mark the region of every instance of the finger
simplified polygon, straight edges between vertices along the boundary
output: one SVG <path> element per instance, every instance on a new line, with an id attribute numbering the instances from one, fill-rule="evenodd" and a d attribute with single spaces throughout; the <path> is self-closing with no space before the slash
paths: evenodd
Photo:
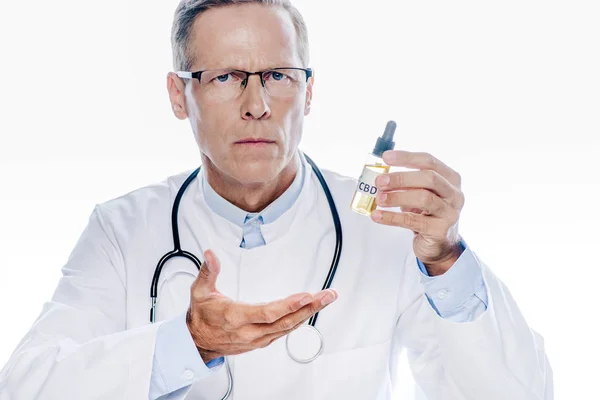
<path id="1" fill-rule="evenodd" d="M 260 330 L 244 342 L 234 343 L 228 343 L 228 346 L 223 348 L 222 352 L 231 355 L 239 354 L 251 351 L 259 348 L 263 348 L 268 346 L 278 339 L 288 334 L 303 325 L 308 319 L 308 318 L 300 322 L 290 329 L 267 334 L 263 334 Z"/>
<path id="2" fill-rule="evenodd" d="M 376 179 L 376 187 L 382 192 L 396 191 L 403 189 L 427 189 L 450 203 L 454 208 L 461 209 L 463 201 L 463 195 L 459 188 L 455 186 L 445 178 L 435 171 L 431 170 L 421 170 L 417 171 L 411 171 L 393 172 L 379 175 Z"/>
<path id="3" fill-rule="evenodd" d="M 273 335 L 279 333 L 279 336 L 284 335 L 285 331 L 289 331 L 300 325 L 317 312 L 321 310 L 337 298 L 338 294 L 333 288 L 317 293 L 312 302 L 293 313 L 283 317 L 280 319 L 271 323 L 256 323 L 250 324 L 237 328 L 233 338 L 228 339 L 231 343 L 239 345 L 245 345 L 254 343 L 260 340 L 267 335 Z M 327 300 L 324 304 L 322 302 L 324 298 Z"/>
<path id="4" fill-rule="evenodd" d="M 377 205 L 383 207 L 400 207 L 404 210 L 411 209 L 419 209 L 425 212 L 425 214 L 443 218 L 451 216 L 451 209 L 449 204 L 431 191 L 423 189 L 414 189 L 410 190 L 397 192 L 384 192 L 377 195 L 376 200 Z"/>
<path id="5" fill-rule="evenodd" d="M 226 318 L 229 323 L 232 327 L 239 327 L 250 324 L 268 323 L 272 323 L 289 314 L 295 312 L 304 306 L 311 303 L 314 299 L 313 295 L 305 292 L 292 295 L 285 298 L 264 304 L 257 305 L 257 304 L 238 303 L 232 304 L 227 313 Z"/>
<path id="6" fill-rule="evenodd" d="M 458 173 L 430 154 L 421 152 L 412 152 L 400 150 L 389 150 L 383 153 L 382 157 L 385 163 L 392 166 L 401 166 L 409 168 L 433 170 L 445 178 L 455 186 L 460 187 L 461 183 L 461 178 Z"/>
<path id="7" fill-rule="evenodd" d="M 397 226 L 406 228 L 429 236 L 436 237 L 444 236 L 447 231 L 447 222 L 440 218 L 432 216 L 421 215 L 409 212 L 395 212 L 379 210 L 375 210 L 371 215 L 372 220 L 383 225 Z"/>
<path id="8" fill-rule="evenodd" d="M 306 320 L 301 321 L 289 329 L 265 335 L 258 338 L 254 341 L 252 343 L 253 346 L 261 348 L 266 347 L 271 344 L 276 340 L 282 337 L 287 335 L 301 326 L 304 325 L 308 318 L 304 319 Z"/>
<path id="9" fill-rule="evenodd" d="M 217 291 L 216 286 L 216 281 L 220 271 L 220 262 L 214 253 L 210 250 L 206 250 L 204 253 L 205 261 L 201 266 L 200 270 L 197 277 L 192 286 L 192 290 L 196 292 L 201 291 L 205 296 L 213 292 Z"/>
<path id="10" fill-rule="evenodd" d="M 272 323 L 258 327 L 262 330 L 262 334 L 265 335 L 289 330 L 306 320 L 332 303 L 339 297 L 336 291 L 332 289 L 328 289 L 315 296 L 315 300 L 294 313 L 287 315 L 280 319 Z"/>
<path id="11" fill-rule="evenodd" d="M 240 328 L 237 332 L 237 339 L 233 344 L 242 346 L 247 345 L 255 347 L 264 347 L 259 344 L 265 339 L 269 344 L 278 337 L 285 335 L 305 323 L 310 318 L 309 314 L 304 320 L 298 321 L 292 328 L 280 330 L 272 329 L 267 324 L 251 324 Z"/>

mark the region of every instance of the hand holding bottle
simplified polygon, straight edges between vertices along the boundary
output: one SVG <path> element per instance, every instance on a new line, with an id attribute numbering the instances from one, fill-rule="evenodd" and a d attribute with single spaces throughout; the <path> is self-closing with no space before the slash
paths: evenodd
<path id="1" fill-rule="evenodd" d="M 413 245 L 415 254 L 425 265 L 431 276 L 444 274 L 455 262 L 462 252 L 458 230 L 460 213 L 465 201 L 464 195 L 461 189 L 461 176 L 431 154 L 398 150 L 391 150 L 383 153 L 383 160 L 387 165 L 417 169 L 412 171 L 393 172 L 377 176 L 375 181 L 378 191 L 376 198 L 377 204 L 384 207 L 400 207 L 402 212 L 375 210 L 371 215 L 372 220 L 378 223 L 411 229 L 415 234 Z"/>

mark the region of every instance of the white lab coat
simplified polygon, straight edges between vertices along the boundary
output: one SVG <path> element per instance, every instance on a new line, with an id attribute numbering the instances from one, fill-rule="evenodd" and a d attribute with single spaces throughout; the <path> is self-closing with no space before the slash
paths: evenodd
<path id="1" fill-rule="evenodd" d="M 332 286 L 339 292 L 339 299 L 320 313 L 317 326 L 324 338 L 324 353 L 311 364 L 297 364 L 287 356 L 284 337 L 265 348 L 229 358 L 234 378 L 234 388 L 231 399 L 344 400 L 389 400 L 396 382 L 398 358 L 402 349 L 407 349 L 414 377 L 429 399 L 522 400 L 552 400 L 552 373 L 545 354 L 543 338 L 529 327 L 508 290 L 486 265 L 480 261 L 489 296 L 488 310 L 471 323 L 453 323 L 438 316 L 427 301 L 412 248 L 412 231 L 380 225 L 350 210 L 349 204 L 357 181 L 329 171 L 323 171 L 339 210 L 343 231 L 343 247 L 339 267 Z M 160 321 L 184 313 L 189 303 L 189 288 L 198 270 L 181 257 L 169 262 L 161 274 L 156 324 L 149 324 L 149 289 L 158 258 L 173 248 L 170 217 L 174 198 L 189 171 L 95 207 L 87 226 L 63 269 L 64 274 L 51 301 L 45 304 L 41 313 L 0 374 L 0 400 L 53 399 L 148 399 L 156 332 Z M 252 303 L 272 301 L 301 291 L 320 291 L 330 266 L 336 235 L 325 195 L 308 164 L 302 190 L 294 206 L 273 223 L 261 227 L 267 245 L 250 249 L 239 248 L 242 229 L 208 210 L 198 178 L 188 188 L 181 203 L 179 219 L 182 247 L 201 258 L 204 250 L 213 249 L 223 265 L 216 287 L 232 299 Z M 204 378 L 196 380 L 187 393 L 176 398 L 219 400 L 227 388 L 226 370 L 223 366 Z"/>

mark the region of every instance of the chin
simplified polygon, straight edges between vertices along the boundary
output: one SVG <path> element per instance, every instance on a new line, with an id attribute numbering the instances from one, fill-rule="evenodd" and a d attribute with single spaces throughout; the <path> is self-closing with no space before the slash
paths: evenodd
<path id="1" fill-rule="evenodd" d="M 231 175 L 237 180 L 244 184 L 259 183 L 267 182 L 275 179 L 284 167 L 283 160 L 275 159 L 264 159 L 244 160 L 234 164 L 236 167 L 234 171 L 231 171 Z"/>

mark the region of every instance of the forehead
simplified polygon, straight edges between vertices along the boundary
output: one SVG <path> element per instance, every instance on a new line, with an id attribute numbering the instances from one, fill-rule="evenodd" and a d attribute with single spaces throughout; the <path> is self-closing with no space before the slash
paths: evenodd
<path id="1" fill-rule="evenodd" d="M 193 55 L 193 70 L 230 67 L 253 70 L 279 66 L 301 66 L 298 53 L 296 32 L 289 13 L 283 8 L 276 6 L 267 6 L 259 4 L 238 4 L 210 9 L 198 16 L 194 22 L 190 35 L 190 51 Z"/>

